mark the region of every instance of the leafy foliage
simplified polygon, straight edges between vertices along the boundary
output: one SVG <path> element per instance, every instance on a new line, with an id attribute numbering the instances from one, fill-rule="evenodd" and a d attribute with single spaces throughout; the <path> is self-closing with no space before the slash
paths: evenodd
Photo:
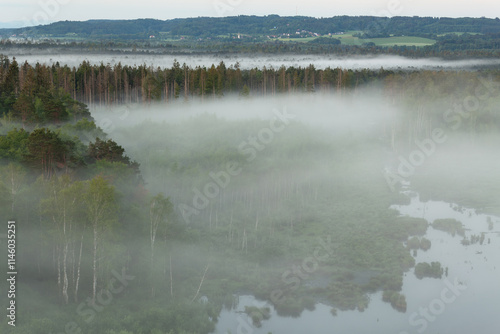
<path id="1" fill-rule="evenodd" d="M 462 223 L 454 219 L 436 219 L 432 224 L 432 228 L 447 232 L 454 236 L 457 234 L 461 236 L 465 236 L 465 231 L 463 227 Z"/>
<path id="2" fill-rule="evenodd" d="M 22 129 L 13 129 L 4 136 L 0 136 L 0 156 L 2 159 L 6 159 L 10 161 L 21 161 L 28 154 L 28 150 L 27 146 L 30 133 Z"/>

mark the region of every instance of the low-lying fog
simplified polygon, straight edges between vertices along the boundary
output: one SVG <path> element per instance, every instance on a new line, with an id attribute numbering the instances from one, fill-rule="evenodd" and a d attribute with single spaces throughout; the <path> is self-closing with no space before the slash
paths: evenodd
<path id="1" fill-rule="evenodd" d="M 66 64 L 71 67 L 76 67 L 85 60 L 93 64 L 107 63 L 112 66 L 120 62 L 124 65 L 135 66 L 144 65 L 156 67 L 171 67 L 175 60 L 186 64 L 191 67 L 217 65 L 223 60 L 227 67 L 239 63 L 241 69 L 245 69 L 269 67 L 278 68 L 282 66 L 289 67 L 306 67 L 313 63 L 316 69 L 328 68 L 371 69 L 376 70 L 381 68 L 410 70 L 423 69 L 442 69 L 449 70 L 470 68 L 475 67 L 500 65 L 500 59 L 443 60 L 436 58 L 414 59 L 396 56 L 383 56 L 345 57 L 317 55 L 276 55 L 268 56 L 264 55 L 256 56 L 198 55 L 129 55 L 95 54 L 75 55 L 47 54 L 40 55 L 22 50 L 9 51 L 2 52 L 10 57 L 15 56 L 19 64 L 26 61 L 33 65 L 37 63 L 52 64 L 58 62 L 62 65 Z"/>
<path id="2" fill-rule="evenodd" d="M 207 114 L 214 115 L 223 119 L 234 120 L 270 119 L 276 117 L 275 112 L 287 110 L 287 113 L 293 115 L 293 120 L 322 127 L 327 127 L 333 131 L 347 131 L 351 126 L 359 130 L 368 128 L 377 123 L 389 122 L 388 116 L 395 115 L 394 109 L 382 96 L 382 92 L 376 88 L 360 90 L 356 93 L 347 93 L 343 95 L 321 94 L 302 94 L 264 98 L 249 98 L 234 96 L 226 96 L 212 100 L 208 99 L 201 103 L 199 99 L 186 101 L 182 99 L 164 104 L 160 103 L 147 105 L 139 104 L 129 104 L 107 108 L 97 107 L 91 112 L 97 121 L 97 125 L 105 125 L 108 129 L 133 126 L 145 121 L 156 123 L 163 122 L 168 123 L 186 121 L 196 116 Z M 109 126 L 104 119 L 113 121 Z"/>
<path id="3" fill-rule="evenodd" d="M 224 135 L 232 130 L 250 124 L 262 124 L 257 130 L 268 129 L 270 146 L 275 138 L 279 138 L 281 132 L 294 132 L 286 127 L 290 124 L 300 124 L 310 137 L 327 142 L 351 142 L 375 144 L 388 161 L 382 166 L 372 166 L 376 168 L 397 170 L 402 158 L 409 161 L 412 150 L 418 150 L 427 139 L 424 134 L 419 140 L 420 144 L 414 143 L 408 146 L 408 134 L 413 110 L 392 103 L 392 99 L 386 98 L 378 86 L 339 94 L 301 94 L 272 97 L 247 98 L 235 96 L 227 96 L 202 102 L 196 99 L 146 105 L 128 104 L 109 107 L 95 107 L 90 110 L 98 125 L 112 138 L 125 147 L 128 154 L 135 160 L 134 154 L 149 149 L 148 145 L 161 143 L 163 147 L 177 147 L 181 138 L 170 137 L 171 133 L 185 127 L 190 133 L 181 134 L 193 140 L 191 148 L 195 148 L 195 143 L 216 138 L 225 148 L 233 146 L 236 150 L 239 144 L 247 139 L 246 133 Z M 458 132 L 454 126 L 456 122 L 446 123 L 453 119 L 445 110 L 442 103 L 426 105 L 427 113 L 437 115 L 431 118 L 435 128 L 443 129 L 444 143 L 434 143 L 432 152 L 424 151 L 427 155 L 421 166 L 414 166 L 415 174 L 452 175 L 462 172 L 472 173 L 478 164 L 483 172 L 482 178 L 486 178 L 485 170 L 491 171 L 498 165 L 496 147 L 500 136 L 490 130 L 469 132 L 470 124 L 465 116 Z M 478 176 L 461 176 L 466 180 L 475 180 Z M 490 175 L 489 181 L 498 181 L 498 175 Z M 183 149 L 190 149 L 185 144 Z"/>
<path id="4" fill-rule="evenodd" d="M 390 233 L 384 230 L 390 220 L 382 212 L 390 207 L 379 207 L 378 198 L 390 198 L 392 192 L 383 171 L 411 158 L 418 146 L 395 152 L 391 143 L 391 129 L 402 126 L 406 112 L 388 102 L 378 89 L 363 89 L 354 94 L 328 95 L 315 94 L 253 99 L 230 97 L 202 103 L 195 101 L 146 106 L 133 105 L 94 109 L 92 113 L 98 124 L 126 149 L 127 154 L 139 162 L 149 189 L 162 192 L 171 198 L 179 216 L 208 228 L 227 234 L 228 246 L 246 253 L 246 234 L 255 233 L 257 239 L 250 239 L 248 254 L 262 255 L 276 267 L 286 269 L 287 264 L 280 262 L 298 247 L 312 247 L 307 240 L 303 245 L 299 241 L 323 226 L 340 245 L 341 258 L 327 263 L 364 268 L 369 261 L 382 261 L 393 252 L 384 253 L 376 235 Z M 482 328 L 481 333 L 493 333 L 497 322 L 493 312 L 499 304 L 497 283 L 500 279 L 500 217 L 476 214 L 500 206 L 498 198 L 500 162 L 498 158 L 499 134 L 480 135 L 458 134 L 441 124 L 449 141 L 427 145 L 413 176 L 406 179 L 414 193 L 404 193 L 408 206 L 391 207 L 403 214 L 426 219 L 430 225 L 435 218 L 455 218 L 465 224 L 465 240 L 478 233 L 486 233 L 488 244 L 465 246 L 460 238 L 430 227 L 425 235 L 432 243 L 432 250 L 413 252 L 416 261 L 440 261 L 448 277 L 416 279 L 412 269 L 404 274 L 402 291 L 408 304 L 406 312 L 397 312 L 384 302 L 380 291 L 370 295 L 366 313 L 335 311 L 320 302 L 297 318 L 282 317 L 271 306 L 271 320 L 262 320 L 262 327 L 254 327 L 243 314 L 244 306 L 270 306 L 264 301 L 258 301 L 252 296 L 243 296 L 233 309 L 224 309 L 215 332 L 240 332 L 244 318 L 247 332 L 266 333 L 286 328 L 293 334 L 312 328 L 317 333 L 329 333 L 333 327 L 340 332 L 413 333 L 428 328 L 434 332 L 454 328 Z M 195 214 L 183 211 L 181 205 L 191 205 L 193 186 L 201 189 L 212 180 L 209 172 L 220 172 L 225 163 L 237 158 L 243 153 L 242 171 L 204 208 Z M 452 284 L 460 284 L 452 303 L 442 301 L 443 291 Z M 313 287 L 323 279 L 320 268 L 318 280 L 300 281 L 300 286 Z M 267 238 L 275 238 L 277 249 L 268 254 Z M 474 205 L 465 210 L 453 202 L 458 200 Z M 421 313 L 423 308 L 430 309 L 432 321 Z M 467 327 L 449 324 L 467 319 Z M 232 243 L 234 229 L 237 236 L 236 247 Z M 380 258 L 372 254 L 375 250 L 385 255 Z M 382 66 L 382 59 L 372 59 L 378 66 Z M 365 310 L 362 300 L 358 306 L 359 311 Z M 419 191 L 426 195 L 415 199 Z"/>

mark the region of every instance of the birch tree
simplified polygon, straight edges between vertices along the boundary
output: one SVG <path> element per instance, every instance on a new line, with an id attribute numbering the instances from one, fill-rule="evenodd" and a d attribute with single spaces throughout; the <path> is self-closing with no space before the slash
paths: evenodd
<path id="1" fill-rule="evenodd" d="M 156 237 L 158 229 L 160 225 L 166 225 L 168 222 L 168 216 L 172 213 L 173 207 L 169 199 L 170 198 L 166 198 L 160 193 L 151 200 L 150 207 L 150 223 L 149 230 L 151 253 L 151 290 L 152 296 L 153 298 L 155 293 L 153 277 L 154 261 L 154 254 Z"/>
<path id="2" fill-rule="evenodd" d="M 54 178 L 46 183 L 46 197 L 40 201 L 40 205 L 42 213 L 47 218 L 49 225 L 47 230 L 51 237 L 56 254 L 57 278 L 59 288 L 65 304 L 69 302 L 69 292 L 73 291 L 75 300 L 77 300 L 81 260 L 83 243 L 84 221 L 82 207 L 80 199 L 83 188 L 83 182 L 72 182 L 69 176 L 65 175 L 58 178 Z M 79 255 L 75 256 L 75 248 L 78 247 L 79 240 Z"/>
<path id="3" fill-rule="evenodd" d="M 9 163 L 8 165 L 1 168 L 0 173 L 1 178 L 4 184 L 9 190 L 11 198 L 11 210 L 13 214 L 18 195 L 25 183 L 26 177 L 26 171 L 21 165 L 13 163 Z"/>
<path id="4" fill-rule="evenodd" d="M 97 281 L 98 261 L 97 256 L 102 236 L 110 227 L 117 217 L 117 207 L 115 191 L 114 187 L 107 182 L 102 176 L 96 176 L 88 182 L 86 190 L 84 194 L 84 199 L 88 220 L 93 233 L 93 256 L 92 269 L 93 273 L 92 294 L 92 301 L 95 302 L 97 287 Z"/>

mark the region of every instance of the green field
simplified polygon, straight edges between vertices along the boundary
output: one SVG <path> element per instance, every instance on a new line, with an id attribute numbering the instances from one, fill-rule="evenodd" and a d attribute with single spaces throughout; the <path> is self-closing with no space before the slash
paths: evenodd
<path id="1" fill-rule="evenodd" d="M 277 40 L 285 42 L 297 42 L 304 43 L 309 42 L 316 39 L 318 37 L 309 37 L 305 38 L 274 38 L 270 40 Z"/>
<path id="2" fill-rule="evenodd" d="M 352 35 L 358 32 L 349 32 L 345 34 L 337 37 L 341 40 L 342 44 L 347 45 L 360 45 L 372 42 L 376 44 L 374 45 L 381 46 L 423 46 L 435 44 L 436 40 L 426 38 L 410 36 L 402 36 L 382 38 L 365 39 L 361 39 Z"/>
<path id="3" fill-rule="evenodd" d="M 358 31 L 346 32 L 346 33 L 342 35 L 337 35 L 333 37 L 339 39 L 343 45 L 361 45 L 367 43 L 373 42 L 377 46 L 422 46 L 433 45 L 436 41 L 432 39 L 410 36 L 404 36 L 381 38 L 365 39 L 361 39 L 352 35 L 360 32 Z M 316 39 L 318 37 L 308 37 L 306 38 L 288 38 L 284 39 L 280 38 L 273 40 L 278 40 L 286 42 L 301 42 L 305 43 Z"/>
<path id="4" fill-rule="evenodd" d="M 460 36 L 467 33 L 467 34 L 472 35 L 482 35 L 481 33 L 469 32 L 450 32 L 446 33 L 436 35 L 439 37 L 440 37 L 448 35 L 456 34 L 454 35 Z"/>
<path id="5" fill-rule="evenodd" d="M 364 43 L 360 41 L 358 37 L 354 37 L 353 35 L 362 32 L 360 31 L 349 31 L 347 32 L 346 32 L 342 35 L 336 36 L 336 38 L 340 39 L 343 45 L 360 45 Z"/>
<path id="6" fill-rule="evenodd" d="M 379 46 L 394 46 L 392 45 L 401 46 L 420 46 L 433 45 L 436 41 L 432 39 L 424 38 L 420 37 L 404 36 L 400 36 L 401 37 L 378 38 L 366 40 L 359 40 L 365 42 L 372 42 Z"/>

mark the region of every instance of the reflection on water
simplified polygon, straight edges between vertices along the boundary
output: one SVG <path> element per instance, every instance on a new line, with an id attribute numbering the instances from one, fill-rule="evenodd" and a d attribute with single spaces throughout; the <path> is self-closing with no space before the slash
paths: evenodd
<path id="1" fill-rule="evenodd" d="M 496 314 L 500 307 L 500 217 L 483 214 L 478 214 L 475 209 L 463 208 L 455 204 L 438 201 L 421 202 L 417 193 L 406 190 L 404 193 L 411 198 L 411 204 L 390 206 L 402 215 L 427 219 L 430 224 L 437 219 L 454 218 L 464 225 L 466 239 L 485 232 L 485 239 L 482 245 L 477 243 L 466 246 L 462 244 L 463 237 L 429 227 L 425 236 L 433 245 L 428 251 L 419 250 L 415 257 L 417 263 L 439 261 L 443 267 L 448 268 L 448 276 L 441 279 L 425 278 L 420 280 L 416 278 L 412 270 L 405 274 L 402 293 L 407 297 L 407 312 L 403 314 L 394 310 L 389 304 L 382 301 L 382 292 L 371 294 L 369 307 L 363 312 L 353 311 L 338 311 L 336 316 L 332 315 L 331 306 L 320 303 L 311 311 L 305 310 L 299 318 L 284 317 L 277 315 L 276 311 L 269 303 L 257 300 L 252 296 L 240 296 L 238 304 L 232 309 L 221 312 L 215 333 L 254 333 L 259 334 L 276 333 L 385 333 L 469 333 L 496 334 L 500 325 L 500 317 Z M 251 318 L 244 313 L 245 306 L 268 307 L 272 310 L 270 319 L 262 321 L 261 327 L 254 326 Z"/>
<path id="2" fill-rule="evenodd" d="M 461 207 L 455 204 L 438 201 L 421 202 L 417 193 L 406 191 L 411 200 L 410 205 L 397 205 L 391 206 L 403 215 L 422 218 L 431 223 L 437 219 L 453 218 L 459 221 L 463 224 L 465 231 L 465 238 L 470 239 L 472 235 L 478 235 L 485 234 L 485 240 L 483 244 L 478 243 L 466 246 L 462 244 L 463 237 L 458 235 L 452 236 L 447 232 L 434 229 L 430 226 L 425 237 L 431 241 L 432 247 L 427 251 L 417 251 L 416 262 L 426 262 L 439 261 L 444 267 L 448 267 L 448 279 L 452 282 L 457 281 L 467 287 L 454 301 L 449 304 L 445 303 L 445 308 L 436 315 L 430 314 L 427 331 L 438 332 L 445 332 L 470 333 L 478 330 L 482 333 L 497 333 L 500 319 L 494 314 L 500 305 L 500 290 L 498 286 L 500 279 L 500 217 L 483 214 L 478 214 L 475 209 Z M 436 298 L 441 299 L 441 294 L 446 287 L 441 280 L 428 279 L 418 280 L 412 273 L 408 273 L 404 279 L 403 292 L 407 297 L 408 305 L 407 315 L 410 316 L 415 312 L 419 314 L 417 320 L 426 317 L 420 316 L 421 308 L 430 308 L 431 304 Z M 411 329 L 410 333 L 417 333 L 421 326 L 409 324 Z"/>

